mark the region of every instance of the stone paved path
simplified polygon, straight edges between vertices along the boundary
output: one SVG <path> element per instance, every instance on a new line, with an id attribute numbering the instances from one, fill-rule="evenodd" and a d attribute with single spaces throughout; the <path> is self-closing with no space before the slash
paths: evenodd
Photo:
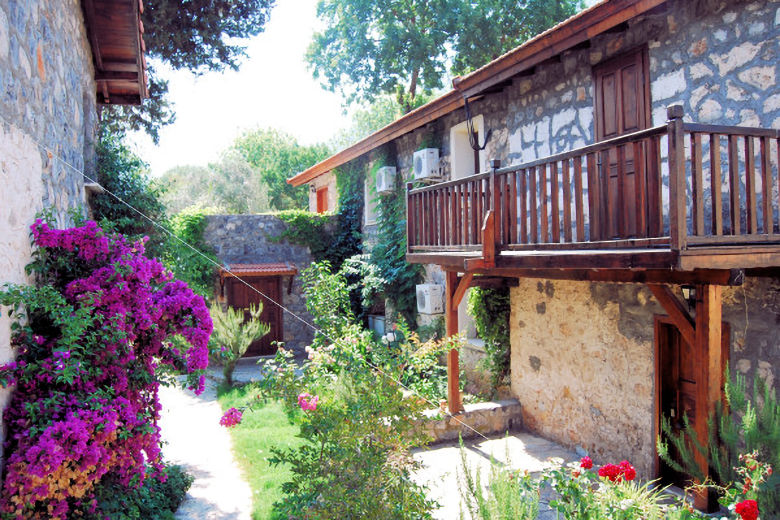
<path id="1" fill-rule="evenodd" d="M 555 443 L 528 433 L 514 433 L 507 437 L 503 436 L 494 438 L 464 441 L 467 464 L 473 472 L 478 467 L 484 483 L 490 472 L 491 457 L 500 461 L 506 461 L 508 452 L 511 467 L 520 470 L 526 470 L 532 473 L 540 471 L 550 465 L 549 458 L 562 458 L 565 463 L 579 460 L 579 455 Z M 442 507 L 435 513 L 435 518 L 443 520 L 454 520 L 459 518 L 460 506 L 459 475 L 461 471 L 461 455 L 458 442 L 451 442 L 416 451 L 414 457 L 424 465 L 415 475 L 418 482 L 427 482 L 430 488 L 430 497 L 438 501 Z M 555 513 L 543 505 L 546 498 L 542 497 L 539 520 L 555 520 Z"/>
<path id="2" fill-rule="evenodd" d="M 169 462 L 182 465 L 196 478 L 176 516 L 180 520 L 251 520 L 251 489 L 244 479 L 231 451 L 231 440 L 229 432 L 218 424 L 222 411 L 216 399 L 216 386 L 212 380 L 207 379 L 206 390 L 199 396 L 177 387 L 160 387 L 160 398 L 163 405 L 160 424 L 165 445 L 163 453 Z"/>

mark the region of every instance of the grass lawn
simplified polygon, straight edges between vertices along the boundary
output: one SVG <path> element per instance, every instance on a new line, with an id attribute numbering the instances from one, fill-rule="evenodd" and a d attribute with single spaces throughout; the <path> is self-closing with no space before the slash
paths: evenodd
<path id="1" fill-rule="evenodd" d="M 286 467 L 272 466 L 266 461 L 271 455 L 271 447 L 295 447 L 301 444 L 298 434 L 298 427 L 290 424 L 279 403 L 270 402 L 266 404 L 257 403 L 252 411 L 246 414 L 240 424 L 230 429 L 232 437 L 234 453 L 252 489 L 253 513 L 253 520 L 268 520 L 271 516 L 273 503 L 282 497 L 281 485 L 290 479 L 290 472 Z M 218 400 L 224 411 L 232 407 L 244 406 L 256 399 L 257 392 L 251 390 L 251 385 L 242 387 L 228 388 L 222 384 L 218 390 Z"/>

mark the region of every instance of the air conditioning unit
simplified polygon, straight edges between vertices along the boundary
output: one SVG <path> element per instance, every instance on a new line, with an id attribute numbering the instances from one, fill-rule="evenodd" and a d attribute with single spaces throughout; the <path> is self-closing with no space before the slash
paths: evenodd
<path id="1" fill-rule="evenodd" d="M 444 312 L 444 294 L 443 287 L 438 284 L 418 284 L 416 287 L 416 295 L 418 312 L 422 314 L 440 314 Z"/>
<path id="2" fill-rule="evenodd" d="M 394 191 L 396 172 L 396 168 L 392 166 L 386 166 L 378 169 L 376 173 L 376 192 L 379 194 L 383 194 L 390 193 Z"/>
<path id="3" fill-rule="evenodd" d="M 427 148 L 414 152 L 413 156 L 414 164 L 414 179 L 417 180 L 434 179 L 439 178 L 439 150 L 436 148 Z"/>

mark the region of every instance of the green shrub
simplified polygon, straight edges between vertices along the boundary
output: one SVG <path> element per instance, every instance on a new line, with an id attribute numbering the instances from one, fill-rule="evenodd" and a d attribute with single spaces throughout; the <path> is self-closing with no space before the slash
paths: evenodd
<path id="1" fill-rule="evenodd" d="M 249 311 L 249 318 L 245 320 L 244 310 L 237 310 L 229 307 L 224 311 L 216 304 L 212 305 L 210 312 L 214 327 L 210 344 L 210 351 L 211 357 L 216 359 L 222 363 L 225 383 L 232 386 L 233 382 L 233 373 L 236 365 L 252 343 L 266 335 L 270 330 L 270 325 L 259 320 L 263 310 L 263 305 L 260 301 L 257 306 L 251 305 Z"/>
<path id="2" fill-rule="evenodd" d="M 527 474 L 520 475 L 492 461 L 488 484 L 486 490 L 482 483 L 480 471 L 469 468 L 466 459 L 465 451 L 461 440 L 460 492 L 461 496 L 461 520 L 465 520 L 463 509 L 464 504 L 472 520 L 531 520 L 537 518 L 539 510 L 539 504 L 540 482 Z"/>
<path id="3" fill-rule="evenodd" d="M 509 288 L 489 289 L 475 287 L 470 292 L 468 303 L 468 311 L 474 318 L 478 335 L 485 343 L 485 349 L 487 354 L 486 365 L 491 375 L 491 382 L 494 388 L 508 383 L 510 367 L 510 330 L 509 326 L 510 306 Z"/>
<path id="4" fill-rule="evenodd" d="M 175 275 L 179 279 L 185 281 L 192 290 L 210 301 L 213 296 L 216 267 L 219 262 L 212 249 L 203 239 L 203 233 L 206 226 L 206 216 L 215 212 L 213 208 L 190 207 L 174 215 L 170 218 L 168 227 L 174 236 L 167 239 L 165 252 L 162 257 L 162 261 Z"/>
<path id="5" fill-rule="evenodd" d="M 106 518 L 113 520 L 173 520 L 175 512 L 183 500 L 194 479 L 179 465 L 166 466 L 161 475 L 150 474 L 139 487 L 129 488 L 119 484 L 115 478 L 109 479 L 104 479 L 96 489 L 96 496 L 101 514 L 91 514 L 86 511 L 81 513 L 86 520 L 102 520 Z"/>
<path id="6" fill-rule="evenodd" d="M 301 369 L 290 361 L 292 355 L 283 350 L 279 351 L 260 385 L 264 396 L 282 400 L 292 421 L 300 426 L 302 445 L 291 449 L 274 449 L 270 463 L 289 465 L 294 477 L 282 487 L 286 497 L 275 504 L 275 518 L 344 519 L 380 518 L 385 519 L 429 519 L 433 504 L 425 497 L 425 490 L 411 478 L 415 463 L 409 453 L 409 449 L 426 443 L 420 428 L 424 403 L 405 396 L 394 380 L 397 375 L 387 377 L 367 366 L 359 356 L 341 347 L 370 341 L 370 335 L 347 333 L 330 352 L 331 356 L 340 358 L 337 364 L 322 356 L 303 368 L 303 375 L 298 375 Z M 315 366 L 322 361 L 328 364 L 327 369 Z M 356 350 L 370 350 L 370 344 Z M 313 410 L 307 403 L 313 403 Z"/>
<path id="7" fill-rule="evenodd" d="M 725 391 L 725 403 L 717 403 L 714 415 L 708 422 L 709 436 L 705 445 L 698 438 L 687 418 L 683 416 L 684 428 L 679 434 L 673 432 L 669 418 L 664 417 L 662 421 L 662 434 L 657 438 L 657 448 L 660 457 L 675 470 L 701 480 L 703 475 L 696 461 L 696 452 L 701 453 L 707 458 L 712 479 L 720 488 L 739 479 L 740 454 L 756 452 L 759 459 L 770 464 L 775 468 L 780 468 L 780 405 L 774 392 L 757 373 L 754 378 L 753 399 L 747 394 L 745 377 L 735 371 L 730 377 L 727 369 Z M 760 509 L 771 517 L 780 516 L 780 476 L 777 472 L 770 476 L 758 494 L 757 498 Z M 681 464 L 674 460 L 670 454 L 670 444 L 681 457 Z"/>

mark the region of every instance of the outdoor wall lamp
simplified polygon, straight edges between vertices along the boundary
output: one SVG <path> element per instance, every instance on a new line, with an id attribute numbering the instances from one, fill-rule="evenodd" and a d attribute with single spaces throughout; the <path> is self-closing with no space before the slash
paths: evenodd
<path id="1" fill-rule="evenodd" d="M 695 308 L 696 300 L 696 290 L 695 286 L 691 285 L 682 285 L 681 289 L 683 297 L 687 303 L 689 308 L 691 311 Z"/>

